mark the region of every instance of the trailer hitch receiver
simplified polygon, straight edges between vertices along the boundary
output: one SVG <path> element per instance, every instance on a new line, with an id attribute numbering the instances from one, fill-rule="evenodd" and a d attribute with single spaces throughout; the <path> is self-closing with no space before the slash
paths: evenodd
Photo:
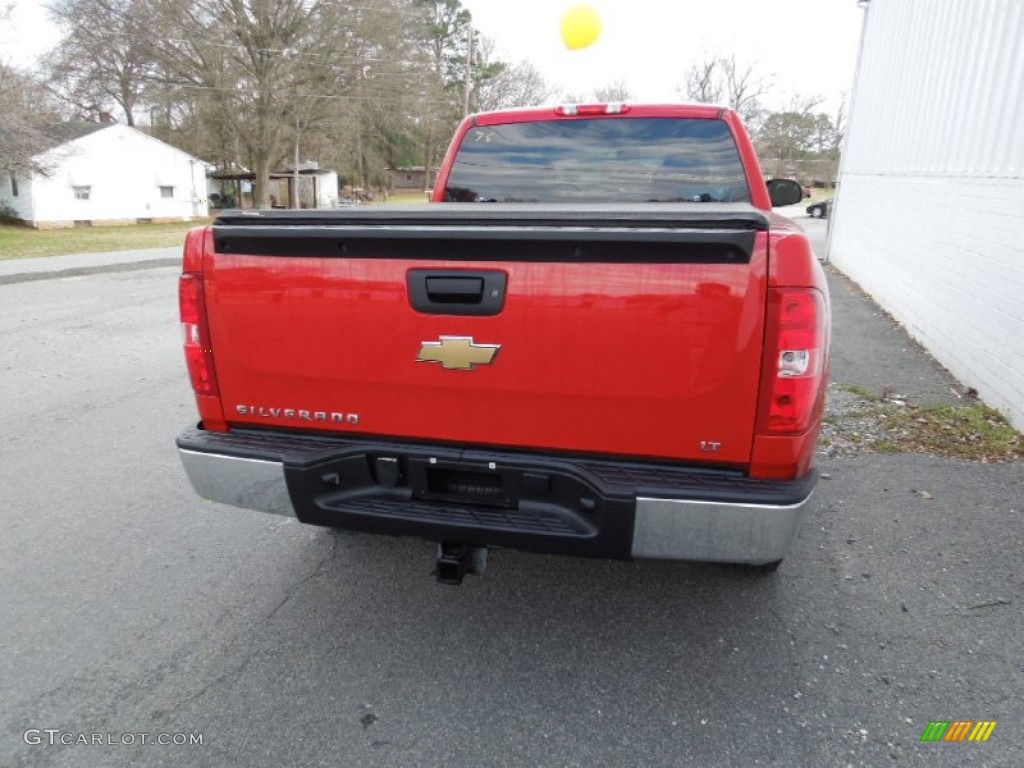
<path id="1" fill-rule="evenodd" d="M 460 585 L 466 573 L 482 575 L 486 567 L 487 552 L 486 548 L 448 542 L 443 542 L 438 545 L 436 572 L 438 582 L 451 585 Z"/>

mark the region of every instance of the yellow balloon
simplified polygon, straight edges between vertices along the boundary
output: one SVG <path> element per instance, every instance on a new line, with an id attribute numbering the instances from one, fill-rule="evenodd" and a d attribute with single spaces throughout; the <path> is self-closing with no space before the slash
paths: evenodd
<path id="1" fill-rule="evenodd" d="M 590 5 L 580 4 L 571 7 L 563 15 L 561 21 L 561 34 L 566 46 L 571 50 L 578 50 L 588 47 L 596 41 L 601 31 L 601 22 L 597 13 Z"/>

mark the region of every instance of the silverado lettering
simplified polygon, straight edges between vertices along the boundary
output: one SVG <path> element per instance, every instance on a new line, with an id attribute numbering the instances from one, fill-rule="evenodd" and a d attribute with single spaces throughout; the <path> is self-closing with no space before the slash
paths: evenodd
<path id="1" fill-rule="evenodd" d="M 346 423 L 352 425 L 358 425 L 360 418 L 358 414 L 334 412 L 299 410 L 287 408 L 268 408 L 260 406 L 242 405 L 236 405 L 235 411 L 238 416 L 256 416 L 264 418 L 271 418 L 298 419 L 304 421 L 328 421 L 338 424 Z"/>
<path id="2" fill-rule="evenodd" d="M 481 568 L 488 546 L 586 557 L 679 559 L 736 563 L 774 571 L 793 543 L 816 481 L 812 459 L 824 405 L 830 336 L 829 303 L 824 275 L 804 233 L 772 208 L 799 202 L 803 190 L 788 179 L 765 182 L 746 131 L 734 111 L 703 105 L 587 105 L 474 114 L 460 125 L 441 166 L 430 205 L 361 206 L 332 211 L 224 211 L 212 226 L 193 230 L 186 238 L 180 295 L 186 361 L 201 420 L 176 441 L 193 488 L 205 499 L 294 517 L 305 523 L 374 533 L 413 536 L 439 542 L 438 578 L 453 583 Z M 342 397 L 374 415 L 366 424 L 355 413 L 250 404 L 339 401 Z"/>

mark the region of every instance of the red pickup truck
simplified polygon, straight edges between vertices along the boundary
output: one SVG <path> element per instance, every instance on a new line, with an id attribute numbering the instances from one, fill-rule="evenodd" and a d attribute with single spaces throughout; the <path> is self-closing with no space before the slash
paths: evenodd
<path id="1" fill-rule="evenodd" d="M 829 339 L 829 303 L 824 275 L 803 232 L 771 209 L 803 198 L 795 181 L 765 181 L 738 115 L 720 107 L 671 105 L 583 105 L 474 114 L 461 124 L 444 160 L 431 204 L 322 211 L 231 211 L 187 236 L 179 294 L 186 358 L 201 421 L 176 440 L 186 473 L 200 497 L 225 504 L 293 516 L 305 523 L 375 533 L 421 537 L 439 543 L 438 576 L 454 584 L 479 565 L 488 546 L 603 558 L 663 558 L 739 563 L 774 571 L 790 547 L 816 480 L 812 458 L 825 398 Z"/>

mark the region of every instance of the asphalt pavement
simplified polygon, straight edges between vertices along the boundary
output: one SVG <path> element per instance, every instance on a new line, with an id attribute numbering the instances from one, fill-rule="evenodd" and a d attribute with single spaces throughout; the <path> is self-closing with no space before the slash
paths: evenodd
<path id="1" fill-rule="evenodd" d="M 1024 464 L 983 465 L 925 456 L 868 456 L 820 461 L 823 478 L 795 548 L 776 575 L 762 576 L 722 567 L 668 562 L 610 562 L 493 551 L 487 573 L 452 589 L 432 580 L 433 546 L 424 542 L 338 533 L 200 501 L 191 491 L 176 458 L 173 437 L 196 417 L 180 351 L 175 268 L 154 267 L 0 284 L 0 430 L 0 584 L 0 766 L 401 766 L 809 766 L 1018 766 L 1024 764 L 1024 644 L 1021 618 Z M 956 397 L 959 385 L 840 275 L 830 274 L 835 316 L 834 380 L 931 400 Z M 922 743 L 921 734 L 933 720 L 998 721 L 986 743 Z M 163 735 L 202 736 L 202 745 L 142 745 Z M 824 223 L 801 219 L 823 250 Z"/>

